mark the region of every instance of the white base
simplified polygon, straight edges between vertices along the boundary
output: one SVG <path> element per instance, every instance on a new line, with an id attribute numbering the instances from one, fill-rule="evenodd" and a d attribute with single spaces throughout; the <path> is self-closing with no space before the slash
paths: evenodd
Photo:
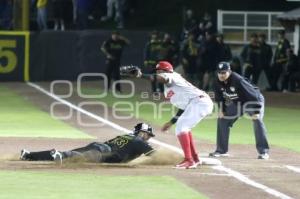
<path id="1" fill-rule="evenodd" d="M 205 158 L 201 157 L 203 158 L 200 157 L 201 163 L 201 165 L 222 165 L 222 162 L 220 160 L 213 158 Z"/>

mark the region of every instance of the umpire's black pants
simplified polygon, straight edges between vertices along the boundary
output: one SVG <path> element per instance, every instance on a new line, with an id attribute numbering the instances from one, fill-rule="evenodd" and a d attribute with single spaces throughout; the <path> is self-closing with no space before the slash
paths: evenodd
<path id="1" fill-rule="evenodd" d="M 228 152 L 228 148 L 230 129 L 237 120 L 241 114 L 241 109 L 234 103 L 232 103 L 226 107 L 226 111 L 224 114 L 225 118 L 218 118 L 217 125 L 217 147 L 216 152 L 222 153 L 226 153 Z M 262 98 L 260 112 L 260 116 L 258 119 L 254 119 L 253 121 L 253 125 L 255 136 L 256 144 L 256 148 L 259 154 L 266 153 L 268 153 L 269 149 L 269 147 L 266 135 L 266 129 L 263 121 L 264 109 L 264 100 L 262 96 Z M 250 116 L 254 114 L 254 112 L 247 112 Z"/>

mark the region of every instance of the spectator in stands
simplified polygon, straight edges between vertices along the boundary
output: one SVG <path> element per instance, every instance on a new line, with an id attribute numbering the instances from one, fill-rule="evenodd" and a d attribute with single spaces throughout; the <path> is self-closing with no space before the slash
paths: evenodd
<path id="1" fill-rule="evenodd" d="M 191 31 L 188 35 L 188 36 L 187 40 L 184 41 L 181 47 L 181 50 L 182 60 L 181 60 L 184 72 L 187 80 L 192 83 L 194 84 L 196 83 L 198 64 L 198 58 L 200 54 L 200 44 L 196 41 L 195 36 Z M 202 80 L 203 75 L 200 75 L 200 76 Z M 201 80 L 200 83 L 201 85 Z"/>
<path id="2" fill-rule="evenodd" d="M 245 71 L 244 72 L 244 76 L 249 79 L 251 78 L 252 79 L 252 83 L 257 84 L 261 70 L 262 70 L 261 61 L 261 50 L 258 41 L 258 37 L 256 33 L 252 33 L 250 37 L 250 43 L 245 46 L 244 47 L 241 53 L 241 57 L 244 64 L 243 65 Z"/>
<path id="3" fill-rule="evenodd" d="M 64 10 L 63 10 L 64 8 L 65 0 L 52 0 L 53 4 L 53 9 L 54 25 L 54 30 L 59 30 L 60 27 L 60 30 L 64 31 L 65 30 L 64 15 Z"/>
<path id="4" fill-rule="evenodd" d="M 0 3 L 0 30 L 2 29 L 7 30 L 11 30 L 12 28 L 12 15 L 13 1 L 11 0 L 1 0 Z"/>
<path id="5" fill-rule="evenodd" d="M 47 30 L 47 6 L 48 0 L 37 0 L 37 5 L 36 3 L 37 9 L 37 21 L 39 29 L 40 30 Z"/>
<path id="6" fill-rule="evenodd" d="M 175 66 L 176 61 L 178 57 L 178 48 L 175 41 L 172 39 L 169 33 L 165 33 L 161 45 L 161 51 L 160 60 L 168 61 L 170 63 L 174 66 Z"/>
<path id="7" fill-rule="evenodd" d="M 219 45 L 213 32 L 209 31 L 208 30 L 205 34 L 205 40 L 202 49 L 201 56 L 202 64 L 202 68 L 204 68 L 205 72 L 203 80 L 203 88 L 204 90 L 208 90 L 212 89 L 213 80 L 215 77 L 215 73 L 217 65 L 220 59 L 220 52 Z"/>
<path id="8" fill-rule="evenodd" d="M 161 58 L 162 43 L 160 39 L 159 40 L 159 35 L 157 31 L 153 31 L 150 36 L 150 40 L 146 43 L 144 51 L 144 69 L 143 67 L 144 73 L 149 74 L 155 73 L 155 68 L 157 63 Z M 153 80 L 155 81 L 151 81 L 152 87 L 152 92 L 162 92 L 163 90 L 163 85 L 158 83 L 156 79 Z M 156 76 L 153 77 L 156 78 Z"/>
<path id="9" fill-rule="evenodd" d="M 237 56 L 234 56 L 231 61 L 230 63 L 231 69 L 232 71 L 238 73 L 240 76 L 242 73 L 242 68 L 240 60 Z"/>
<path id="10" fill-rule="evenodd" d="M 285 37 L 285 32 L 286 31 L 282 30 L 278 32 L 278 40 L 276 48 L 274 57 L 273 64 L 271 68 L 270 75 L 270 85 L 271 87 L 267 90 L 274 91 L 278 91 L 278 87 L 277 84 L 280 77 L 283 71 L 283 67 L 287 62 L 288 61 L 286 53 L 287 49 L 291 48 L 290 47 L 290 43 Z"/>
<path id="11" fill-rule="evenodd" d="M 283 75 L 284 75 L 282 83 L 282 88 L 281 88 L 283 92 L 291 91 L 294 92 L 295 90 L 295 86 L 296 82 L 294 77 L 296 76 L 293 74 L 296 74 L 300 72 L 298 57 L 294 54 L 293 49 L 287 49 L 287 62 L 284 66 L 283 71 Z"/>
<path id="12" fill-rule="evenodd" d="M 105 54 L 106 58 L 106 74 L 108 81 L 107 86 L 107 90 L 109 90 L 111 82 L 111 79 L 114 78 L 114 80 L 120 80 L 120 63 L 122 54 L 124 47 L 130 44 L 130 41 L 119 33 L 119 32 L 115 31 L 111 33 L 111 38 L 103 42 L 101 49 L 104 54 Z M 121 92 L 121 85 L 118 83 L 116 86 L 117 91 Z"/>
<path id="13" fill-rule="evenodd" d="M 83 30 L 88 28 L 88 19 L 89 11 L 92 1 L 93 0 L 75 0 L 74 4 L 76 13 L 76 21 L 78 29 Z"/>
<path id="14" fill-rule="evenodd" d="M 101 21 L 106 21 L 112 18 L 113 16 L 113 9 L 115 9 L 115 17 L 114 19 L 117 23 L 117 28 L 124 28 L 123 8 L 124 3 L 125 5 L 125 0 L 107 0 L 107 14 L 101 18 Z"/>
<path id="15" fill-rule="evenodd" d="M 187 9 L 185 13 L 183 21 L 184 21 L 182 35 L 182 39 L 187 38 L 189 33 L 191 32 L 195 33 L 195 32 L 197 28 L 197 21 L 194 16 L 193 11 L 191 9 Z"/>
<path id="16" fill-rule="evenodd" d="M 266 35 L 264 33 L 260 33 L 258 36 L 258 40 L 260 49 L 260 54 L 261 60 L 262 70 L 265 70 L 264 71 L 269 82 L 269 83 L 271 82 L 270 75 L 270 70 L 272 58 L 273 56 L 272 47 L 266 43 Z"/>
<path id="17" fill-rule="evenodd" d="M 212 23 L 211 15 L 209 13 L 205 12 L 203 19 L 200 22 L 198 28 L 199 29 L 198 32 L 198 38 L 205 37 L 205 33 L 208 32 L 212 32 L 212 34 L 215 30 L 214 31 L 213 21 Z"/>
<path id="18" fill-rule="evenodd" d="M 224 43 L 224 38 L 223 34 L 217 34 L 216 39 L 219 45 L 220 55 L 220 60 L 218 61 L 222 62 L 225 61 L 227 62 L 231 60 L 232 59 L 232 55 L 230 46 L 229 45 Z"/>

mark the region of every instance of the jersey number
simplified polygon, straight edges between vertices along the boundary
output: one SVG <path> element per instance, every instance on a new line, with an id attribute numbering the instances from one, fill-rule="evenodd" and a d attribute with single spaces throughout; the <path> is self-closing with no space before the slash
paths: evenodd
<path id="1" fill-rule="evenodd" d="M 123 137 L 120 137 L 115 139 L 110 143 L 117 145 L 119 148 L 123 148 L 128 142 L 128 139 L 127 139 Z"/>

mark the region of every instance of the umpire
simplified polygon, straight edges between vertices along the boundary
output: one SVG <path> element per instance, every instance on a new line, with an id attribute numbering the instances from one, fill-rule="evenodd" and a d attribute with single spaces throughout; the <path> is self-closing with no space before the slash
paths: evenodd
<path id="1" fill-rule="evenodd" d="M 215 99 L 219 106 L 219 117 L 217 123 L 217 148 L 215 152 L 209 154 L 210 156 L 219 157 L 224 156 L 228 156 L 228 145 L 230 129 L 236 120 L 245 113 L 251 116 L 253 121 L 254 133 L 255 131 L 256 148 L 259 154 L 257 159 L 269 159 L 269 147 L 266 135 L 266 130 L 265 126 L 263 122 L 264 110 L 264 97 L 260 92 L 257 87 L 253 86 L 249 81 L 238 74 L 231 71 L 230 63 L 226 62 L 221 62 L 218 66 L 217 73 L 218 71 L 218 79 L 216 83 L 215 90 Z"/>
<path id="2" fill-rule="evenodd" d="M 109 90 L 111 82 L 111 79 L 114 78 L 114 80 L 120 80 L 120 62 L 122 53 L 125 46 L 130 44 L 130 41 L 126 38 L 120 35 L 120 33 L 116 31 L 113 31 L 110 38 L 102 43 L 101 51 L 105 54 L 106 58 L 106 75 L 108 80 L 107 85 L 107 90 Z M 121 92 L 121 87 L 119 83 L 116 86 L 117 91 Z"/>

